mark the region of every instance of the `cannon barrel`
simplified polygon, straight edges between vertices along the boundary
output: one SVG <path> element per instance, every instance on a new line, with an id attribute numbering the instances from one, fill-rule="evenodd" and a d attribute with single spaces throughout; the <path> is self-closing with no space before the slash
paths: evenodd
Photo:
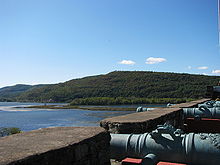
<path id="1" fill-rule="evenodd" d="M 213 86 L 213 91 L 216 92 L 220 92 L 220 86 Z"/>
<path id="2" fill-rule="evenodd" d="M 138 107 L 136 110 L 136 112 L 140 112 L 149 111 L 156 109 L 157 108 L 153 108 L 143 107 Z"/>
<path id="3" fill-rule="evenodd" d="M 205 118 L 216 119 L 220 119 L 220 107 L 217 107 L 209 108 L 201 106 L 202 107 L 196 108 L 183 108 L 184 119 L 185 118 Z"/>
<path id="4" fill-rule="evenodd" d="M 220 98 L 220 85 L 219 87 L 220 84 L 217 85 L 219 86 L 207 86 L 206 97 L 210 98 L 210 96 L 213 100 L 214 99 Z"/>
<path id="5" fill-rule="evenodd" d="M 155 108 L 151 107 L 153 108 L 147 107 L 139 106 L 141 107 L 137 107 L 136 112 L 141 112 L 154 110 L 155 109 L 159 107 L 153 107 Z M 175 105 L 175 104 L 168 103 L 166 106 L 167 107 L 169 107 Z"/>
<path id="6" fill-rule="evenodd" d="M 220 107 L 220 101 L 208 101 L 202 104 L 198 104 L 199 109 L 200 107 L 211 108 L 216 107 Z"/>
<path id="7" fill-rule="evenodd" d="M 214 165 L 219 164 L 220 160 L 220 134 L 209 134 L 205 133 L 199 134 L 192 133 L 186 134 L 181 134 L 181 131 L 168 128 L 164 128 L 164 126 L 150 133 L 140 134 L 111 134 L 111 140 L 110 144 L 111 158 L 120 160 L 126 157 L 141 158 L 143 159 L 143 162 L 148 162 L 145 164 L 152 165 L 156 165 L 160 161 L 165 161 L 179 163 L 183 163 L 201 165 Z"/>

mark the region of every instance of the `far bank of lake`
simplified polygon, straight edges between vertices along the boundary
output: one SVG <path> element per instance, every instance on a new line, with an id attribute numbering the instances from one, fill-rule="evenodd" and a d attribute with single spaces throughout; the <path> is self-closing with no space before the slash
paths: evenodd
<path id="1" fill-rule="evenodd" d="M 29 108 L 46 109 L 78 109 L 83 110 L 100 111 L 136 111 L 137 107 L 141 106 L 153 108 L 154 107 L 164 107 L 167 106 L 163 104 L 159 104 L 151 105 L 153 104 L 135 105 L 101 105 L 103 106 L 95 105 L 89 106 L 88 104 L 87 106 L 83 105 L 76 106 L 70 105 L 59 105 L 54 104 L 50 105 L 45 104 L 43 105 L 37 105 L 22 107 L 16 107 L 19 108 Z"/>

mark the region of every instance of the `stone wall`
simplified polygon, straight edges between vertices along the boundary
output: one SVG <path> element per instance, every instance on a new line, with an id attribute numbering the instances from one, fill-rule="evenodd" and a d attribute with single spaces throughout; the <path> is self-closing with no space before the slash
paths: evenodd
<path id="1" fill-rule="evenodd" d="M 171 124 L 177 128 L 183 128 L 183 122 L 182 109 L 180 108 L 159 108 L 152 111 L 142 112 L 125 115 L 111 118 L 105 119 L 100 122 L 100 126 L 112 133 L 141 133 L 150 132 L 158 127 L 157 126 L 157 125 L 161 125 L 167 122 Z"/>
<path id="2" fill-rule="evenodd" d="M 55 128 L 49 128 L 32 131 L 0 138 L 0 165 L 106 165 L 110 164 L 109 153 L 109 147 L 110 137 L 109 133 L 98 127 L 59 127 Z"/>
<path id="3" fill-rule="evenodd" d="M 166 122 L 170 123 L 172 125 L 176 128 L 184 129 L 184 125 L 183 108 L 195 107 L 199 104 L 209 100 L 211 99 L 201 99 L 199 100 L 193 101 L 185 103 L 179 104 L 174 105 L 168 108 L 158 108 L 154 110 L 150 111 L 135 113 L 130 114 L 122 116 L 114 117 L 105 119 L 100 122 L 100 126 L 104 128 L 111 133 L 120 133 L 124 134 L 135 133 L 141 133 L 150 132 L 158 127 L 156 126 L 158 125 L 162 125 Z"/>

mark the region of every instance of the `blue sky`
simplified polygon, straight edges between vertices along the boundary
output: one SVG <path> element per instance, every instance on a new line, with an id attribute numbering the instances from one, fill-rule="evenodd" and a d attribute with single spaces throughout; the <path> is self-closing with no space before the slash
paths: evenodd
<path id="1" fill-rule="evenodd" d="M 54 83 L 63 82 L 72 79 L 92 75 L 103 74 L 117 70 L 133 70 L 186 73 L 214 75 L 220 75 L 220 53 L 218 43 L 217 0 L 105 0 L 0 0 L 0 87 L 17 84 L 31 84 Z"/>

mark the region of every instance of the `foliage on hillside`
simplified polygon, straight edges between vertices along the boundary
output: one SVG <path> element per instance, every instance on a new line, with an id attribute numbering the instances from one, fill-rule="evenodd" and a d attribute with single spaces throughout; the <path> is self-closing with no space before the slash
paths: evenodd
<path id="1" fill-rule="evenodd" d="M 4 88 L 0 88 L 0 94 L 1 98 L 5 98 L 12 97 L 19 95 L 20 93 L 25 91 L 31 88 L 33 86 L 29 85 L 25 85 L 19 84 L 18 85 L 5 87 Z"/>
<path id="2" fill-rule="evenodd" d="M 4 102 L 5 101 L 16 101 L 15 98 L 20 95 L 20 94 L 25 92 L 31 89 L 38 88 L 45 86 L 46 85 L 32 85 L 34 86 L 30 85 L 18 84 L 17 85 L 4 87 L 2 88 L 0 88 L 0 101 Z"/>
<path id="3" fill-rule="evenodd" d="M 206 85 L 215 85 L 220 80 L 219 76 L 192 75 L 188 74 L 167 73 L 159 72 L 132 71 L 117 71 L 102 75 L 94 76 L 71 80 L 66 82 L 53 85 L 47 85 L 47 86 L 35 89 L 31 89 L 21 94 L 17 99 L 21 101 L 47 101 L 52 100 L 55 102 L 70 102 L 77 98 L 104 97 L 126 97 L 149 98 L 199 98 L 204 97 L 206 90 Z"/>

